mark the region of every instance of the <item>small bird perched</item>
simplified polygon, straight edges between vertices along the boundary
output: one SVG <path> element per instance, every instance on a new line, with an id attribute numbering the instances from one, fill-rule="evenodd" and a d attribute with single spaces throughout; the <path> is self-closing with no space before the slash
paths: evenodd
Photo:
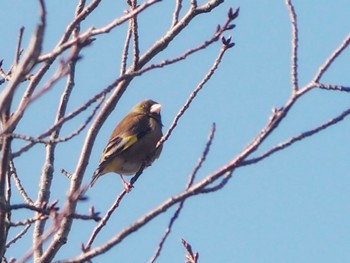
<path id="1" fill-rule="evenodd" d="M 152 100 L 145 100 L 137 104 L 115 128 L 103 153 L 98 167 L 95 171 L 89 186 L 92 187 L 100 176 L 110 172 L 118 173 L 122 180 L 126 191 L 130 191 L 130 185 L 124 180 L 123 175 L 131 175 L 137 173 L 143 164 L 147 167 L 151 165 L 154 160 L 158 158 L 162 150 L 162 146 L 156 150 L 157 142 L 162 138 L 162 125 L 160 111 L 162 105 Z"/>

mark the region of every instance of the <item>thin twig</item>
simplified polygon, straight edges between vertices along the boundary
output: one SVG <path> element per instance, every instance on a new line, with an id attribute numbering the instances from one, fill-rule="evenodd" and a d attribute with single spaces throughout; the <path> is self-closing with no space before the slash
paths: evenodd
<path id="1" fill-rule="evenodd" d="M 342 86 L 343 85 L 338 85 L 326 84 L 316 83 L 315 86 L 321 89 L 330 90 L 340 91 L 345 92 L 350 92 L 350 87 Z"/>
<path id="2" fill-rule="evenodd" d="M 13 239 L 8 242 L 7 241 L 6 248 L 8 248 L 13 244 L 24 236 L 31 226 L 30 224 L 28 225 L 26 225 L 23 230 L 16 235 Z"/>
<path id="3" fill-rule="evenodd" d="M 76 218 L 86 220 L 92 220 L 97 221 L 99 220 L 98 213 L 92 213 L 91 210 L 89 216 L 80 215 L 75 213 L 71 213 L 69 209 L 68 204 L 74 200 L 79 201 L 84 200 L 83 194 L 85 193 L 86 189 L 80 189 L 80 190 L 68 195 L 67 199 L 68 201 L 63 208 L 61 212 L 58 212 L 55 206 L 57 203 L 53 203 L 48 209 L 49 213 L 51 219 L 52 217 L 52 224 L 50 228 L 44 233 L 42 235 L 37 241 L 38 242 L 33 243 L 33 248 L 26 253 L 23 258 L 18 261 L 19 263 L 23 263 L 28 261 L 40 247 L 54 235 L 56 234 L 61 225 L 63 218 L 69 218 L 71 219 Z M 42 260 L 42 258 L 40 258 L 40 262 L 47 262 Z M 35 206 L 34 210 L 38 209 Z M 22 206 L 21 203 L 18 207 Z"/>
<path id="4" fill-rule="evenodd" d="M 225 53 L 229 48 L 225 45 L 223 45 L 218 56 L 215 61 L 213 65 L 209 71 L 203 79 L 191 94 L 187 100 L 174 119 L 170 127 L 166 133 L 158 143 L 157 146 L 158 147 L 166 141 L 169 137 L 177 125 L 179 120 L 189 107 L 190 105 L 197 95 L 199 91 L 200 91 L 213 75 L 216 70 L 221 62 L 222 59 Z"/>
<path id="5" fill-rule="evenodd" d="M 121 62 L 121 66 L 120 73 L 121 76 L 125 74 L 128 57 L 129 51 L 129 47 L 131 39 L 132 33 L 132 21 L 130 21 L 129 24 L 127 32 L 126 37 L 122 54 Z"/>
<path id="6" fill-rule="evenodd" d="M 21 55 L 23 50 L 22 51 L 21 45 L 22 47 L 22 42 L 24 30 L 24 27 L 22 26 L 19 31 L 18 39 L 17 43 L 16 52 L 13 65 L 16 66 L 19 64 L 20 58 Z"/>
<path id="7" fill-rule="evenodd" d="M 15 182 L 16 188 L 17 186 L 18 191 L 21 195 L 26 203 L 30 205 L 34 205 L 34 203 L 27 193 L 22 185 L 20 180 L 17 174 L 17 172 L 13 162 L 13 160 L 11 160 L 10 163 L 10 173 Z"/>
<path id="8" fill-rule="evenodd" d="M 296 142 L 307 138 L 331 126 L 336 124 L 341 121 L 349 115 L 350 115 L 350 108 L 345 111 L 336 117 L 312 129 L 293 137 L 282 143 L 281 143 L 267 151 L 261 155 L 257 157 L 245 160 L 241 162 L 238 166 L 238 167 L 243 166 L 250 165 L 258 162 L 268 157 L 273 154 L 290 146 Z"/>
<path id="9" fill-rule="evenodd" d="M 36 31 L 32 38 L 28 48 L 19 64 L 16 67 L 6 88 L 2 93 L 2 95 L 0 98 L 0 113 L 4 115 L 11 105 L 13 96 L 15 91 L 18 87 L 23 78 L 29 73 L 36 63 L 42 47 L 43 37 L 45 26 L 45 24 L 41 24 L 37 26 Z M 6 124 L 3 128 L 3 132 L 9 131 L 13 128 Z"/>
<path id="10" fill-rule="evenodd" d="M 179 16 L 182 8 L 182 0 L 176 0 L 176 4 L 175 9 L 173 13 L 173 18 L 171 27 L 173 27 L 177 24 L 179 20 Z"/>
<path id="11" fill-rule="evenodd" d="M 116 19 L 107 25 L 103 27 L 96 29 L 92 28 L 88 29 L 85 33 L 81 33 L 78 38 L 65 41 L 65 42 L 55 48 L 54 50 L 47 54 L 41 55 L 38 59 L 39 62 L 51 59 L 56 57 L 67 49 L 76 44 L 77 41 L 84 41 L 98 35 L 108 33 L 116 27 L 121 25 L 136 15 L 149 7 L 154 4 L 161 1 L 159 0 L 149 0 L 144 3 L 133 10 L 129 12 L 120 18 Z"/>
<path id="12" fill-rule="evenodd" d="M 37 216 L 33 218 L 28 218 L 22 221 L 12 222 L 10 222 L 10 226 L 13 227 L 24 226 L 31 225 L 35 222 L 39 220 L 46 220 L 48 217 L 48 215 L 41 215 Z"/>
<path id="13" fill-rule="evenodd" d="M 62 60 L 59 64 L 58 68 L 55 73 L 50 79 L 37 93 L 33 95 L 32 93 L 30 97 L 27 97 L 26 95 L 26 99 L 22 99 L 22 100 L 18 108 L 14 114 L 12 115 L 10 120 L 7 124 L 8 127 L 11 127 L 18 123 L 21 118 L 28 107 L 30 105 L 39 98 L 46 93 L 62 78 L 66 76 L 69 72 L 70 64 L 72 61 L 76 62 L 78 54 L 78 48 L 75 49 L 73 49 L 73 51 L 69 58 L 65 61 Z M 8 132 L 8 128 L 1 131 L 4 133 Z"/>
<path id="14" fill-rule="evenodd" d="M 114 212 L 119 206 L 120 203 L 123 198 L 127 193 L 125 189 L 122 190 L 122 191 L 117 197 L 115 201 L 111 207 L 106 213 L 104 217 L 100 220 L 98 225 L 96 226 L 91 235 L 88 241 L 86 246 L 84 247 L 84 251 L 89 251 L 91 248 L 91 246 L 98 234 L 107 223 L 109 219 Z"/>
<path id="15" fill-rule="evenodd" d="M 67 76 L 66 85 L 65 89 L 61 97 L 57 112 L 55 119 L 55 124 L 65 115 L 71 92 L 74 86 L 75 72 L 75 67 L 81 50 L 88 42 L 86 43 L 77 43 L 72 49 L 69 57 L 66 62 L 61 62 L 60 65 L 64 67 L 58 70 L 57 75 L 54 75 L 49 82 L 48 87 L 52 86 L 56 78 L 59 79 L 63 76 Z M 56 143 L 47 144 L 46 151 L 45 161 L 43 165 L 38 194 L 38 197 L 36 203 L 41 204 L 49 202 L 50 197 L 50 193 L 53 177 L 53 168 L 54 164 Z M 46 221 L 41 220 L 36 222 L 35 223 L 33 234 L 34 260 L 36 263 L 43 254 L 43 248 L 41 239 L 45 229 Z M 50 140 L 56 140 L 60 133 L 62 126 L 58 126 L 57 129 L 53 130 L 50 137 Z M 76 9 L 75 16 L 79 15 L 85 4 L 85 0 L 80 0 Z M 80 24 L 77 23 L 73 31 L 74 36 L 78 35 L 80 30 Z M 35 98 L 35 94 L 30 98 L 29 102 Z"/>
<path id="16" fill-rule="evenodd" d="M 96 226 L 89 239 L 86 246 L 84 247 L 84 251 L 89 251 L 91 248 L 92 244 L 97 236 L 98 234 L 107 223 L 109 219 L 114 212 L 119 206 L 120 203 L 124 197 L 125 195 L 126 197 L 127 192 L 124 188 L 119 195 L 117 197 L 115 201 L 111 207 L 106 213 L 106 214 L 102 219 L 98 225 Z M 135 183 L 143 172 L 145 168 L 145 164 L 142 164 L 142 165 L 137 173 L 131 179 L 130 184 L 131 189 Z"/>
<path id="17" fill-rule="evenodd" d="M 193 9 L 197 8 L 198 4 L 197 5 L 197 0 L 193 0 L 189 1 L 191 2 L 191 9 Z"/>
<path id="18" fill-rule="evenodd" d="M 294 7 L 291 0 L 286 0 L 286 4 L 288 8 L 289 11 L 292 28 L 292 38 L 291 42 L 292 46 L 291 65 L 291 75 L 293 91 L 295 92 L 299 89 L 298 84 L 298 31 L 297 16 Z"/>
<path id="19" fill-rule="evenodd" d="M 102 0 L 94 0 L 86 7 L 85 8 L 86 0 L 80 0 L 76 8 L 74 20 L 70 23 L 66 29 L 66 30 L 59 42 L 56 46 L 56 48 L 60 46 L 64 43 L 68 41 L 72 34 L 72 31 L 74 36 L 77 37 L 74 32 L 77 28 L 80 28 L 80 23 L 97 8 L 101 1 Z"/>
<path id="20" fill-rule="evenodd" d="M 43 138 L 47 136 L 59 127 L 63 125 L 66 122 L 72 119 L 79 114 L 87 109 L 93 103 L 100 99 L 101 100 L 98 104 L 102 103 L 102 99 L 104 98 L 104 94 L 103 93 L 99 93 L 99 94 L 95 96 L 83 105 L 64 117 L 62 118 L 50 128 L 35 139 L 34 141 L 23 147 L 19 150 L 18 151 L 13 153 L 11 157 L 15 158 L 19 156 L 24 152 L 28 150 Z"/>
<path id="21" fill-rule="evenodd" d="M 131 20 L 132 33 L 133 37 L 133 62 L 132 67 L 135 71 L 138 67 L 139 55 L 140 54 L 139 45 L 138 26 L 137 14 Z M 133 11 L 137 6 L 137 0 L 131 0 L 131 7 Z"/>
<path id="22" fill-rule="evenodd" d="M 35 144 L 39 143 L 47 145 L 51 144 L 55 144 L 65 142 L 73 138 L 78 135 L 83 131 L 93 118 L 100 107 L 102 103 L 102 99 L 95 107 L 92 112 L 87 118 L 84 122 L 84 123 L 80 125 L 77 129 L 67 136 L 66 137 L 58 138 L 43 139 L 39 138 L 42 136 L 36 137 L 18 134 L 13 133 L 5 135 L 6 136 L 31 142 Z"/>
<path id="23" fill-rule="evenodd" d="M 231 177 L 233 173 L 234 169 L 232 169 L 224 174 L 222 180 L 221 178 L 221 182 L 214 186 L 208 187 L 206 187 L 200 190 L 199 193 L 208 194 L 206 193 L 211 193 L 217 191 L 221 189 L 227 184 Z"/>
<path id="24" fill-rule="evenodd" d="M 204 162 L 205 161 L 210 149 L 214 136 L 216 128 L 215 122 L 214 124 L 213 122 L 207 141 L 206 145 L 201 157 L 198 162 L 190 176 L 187 184 L 186 189 L 187 190 L 192 186 L 196 175 Z M 174 223 L 179 216 L 184 204 L 185 200 L 181 201 L 183 202 L 180 202 L 176 210 L 170 220 L 167 228 L 157 247 L 155 252 L 149 262 L 154 263 L 159 256 L 165 242 L 168 237 L 169 236 Z"/>
<path id="25" fill-rule="evenodd" d="M 333 63 L 344 50 L 349 46 L 350 42 L 350 33 L 343 41 L 340 45 L 327 59 L 324 63 L 318 70 L 312 82 L 317 83 L 318 83 L 323 75 L 327 70 Z"/>
<path id="26" fill-rule="evenodd" d="M 182 239 L 182 243 L 184 246 L 186 250 L 186 263 L 196 263 L 198 262 L 199 254 L 198 252 L 194 253 L 192 249 L 192 247 L 186 240 Z"/>

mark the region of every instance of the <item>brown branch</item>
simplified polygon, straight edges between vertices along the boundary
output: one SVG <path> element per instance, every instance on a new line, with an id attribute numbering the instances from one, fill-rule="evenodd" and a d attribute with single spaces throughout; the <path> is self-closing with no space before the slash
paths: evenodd
<path id="1" fill-rule="evenodd" d="M 345 92 L 350 92 L 350 87 L 342 86 L 343 85 L 338 85 L 326 84 L 316 83 L 315 86 L 321 89 L 330 90 L 340 91 Z"/>
<path id="2" fill-rule="evenodd" d="M 191 2 L 191 8 L 193 9 L 197 8 L 198 4 L 197 5 L 197 0 L 193 0 L 189 1 Z"/>
<path id="3" fill-rule="evenodd" d="M 5 249 L 5 244 L 6 244 L 9 227 L 8 222 L 10 222 L 11 216 L 9 212 L 4 209 L 1 209 L 1 207 L 6 207 L 9 200 L 6 200 L 6 193 L 5 188 L 8 177 L 10 156 L 11 150 L 11 138 L 1 138 L 0 136 L 1 142 L 1 148 L 0 155 L 1 153 L 0 168 L 0 224 L 0 259 L 4 256 Z"/>
<path id="4" fill-rule="evenodd" d="M 98 234 L 107 223 L 109 219 L 114 212 L 119 206 L 120 203 L 124 197 L 125 195 L 126 197 L 127 192 L 124 188 L 119 195 L 117 197 L 115 201 L 111 207 L 106 213 L 106 214 L 95 228 L 92 233 L 84 249 L 85 252 L 90 250 L 93 243 Z M 132 178 L 130 182 L 130 188 L 132 189 L 133 186 L 143 172 L 145 168 L 145 164 L 143 164 L 140 168 L 138 172 Z"/>
<path id="5" fill-rule="evenodd" d="M 139 47 L 138 25 L 137 15 L 135 15 L 131 20 L 131 24 L 133 39 L 133 62 L 132 66 L 133 70 L 136 70 L 138 64 L 140 52 Z M 137 0 L 132 0 L 130 1 L 131 5 L 131 9 L 134 10 L 137 6 Z"/>
<path id="6" fill-rule="evenodd" d="M 41 51 L 45 24 L 40 24 L 36 29 L 36 31 L 32 37 L 31 41 L 27 50 L 25 53 L 23 58 L 13 71 L 12 76 L 7 86 L 3 92 L 0 98 L 0 112 L 2 116 L 3 128 L 3 132 L 7 132 L 11 131 L 14 127 L 15 123 L 11 123 L 11 127 L 7 124 L 9 112 L 11 106 L 14 93 L 20 83 L 23 79 L 31 70 L 34 66 Z"/>
<path id="7" fill-rule="evenodd" d="M 129 25 L 127 32 L 126 37 L 122 54 L 121 64 L 120 75 L 122 76 L 125 74 L 128 57 L 130 41 L 131 41 L 132 31 L 132 20 L 131 22 L 130 20 Z"/>
<path id="8" fill-rule="evenodd" d="M 137 71 L 137 75 L 140 75 L 150 70 L 158 68 L 162 68 L 164 67 L 178 62 L 184 60 L 190 56 L 198 52 L 199 51 L 204 50 L 212 44 L 220 40 L 220 36 L 225 32 L 233 28 L 231 22 L 234 20 L 228 17 L 226 21 L 223 26 L 218 26 L 216 31 L 211 38 L 205 41 L 201 44 L 196 47 L 191 49 L 187 51 L 181 55 L 174 58 L 165 60 L 157 64 L 153 64 Z M 135 76 L 136 72 L 135 73 L 131 76 Z M 238 12 L 239 8 L 235 11 Z"/>
<path id="9" fill-rule="evenodd" d="M 76 8 L 74 20 L 70 23 L 66 29 L 66 30 L 58 44 L 57 43 L 56 48 L 60 46 L 64 43 L 68 41 L 72 34 L 76 37 L 77 37 L 76 33 L 73 31 L 77 32 L 76 29 L 79 29 L 78 31 L 80 31 L 80 23 L 90 15 L 92 11 L 93 11 L 97 8 L 101 1 L 102 0 L 94 0 L 86 7 L 85 8 L 86 0 L 80 0 Z"/>
<path id="10" fill-rule="evenodd" d="M 221 62 L 222 59 L 225 53 L 230 47 L 230 46 L 224 44 L 221 49 L 219 54 L 210 70 L 209 71 L 204 78 L 190 95 L 188 99 L 187 100 L 174 119 L 170 127 L 166 133 L 158 143 L 157 147 L 161 147 L 159 146 L 164 143 L 170 136 L 172 132 L 175 128 L 177 125 L 179 120 L 185 112 L 186 112 L 190 105 L 197 95 L 199 91 L 200 91 L 213 75 L 216 70 Z"/>
<path id="11" fill-rule="evenodd" d="M 171 218 L 170 220 L 167 228 L 157 247 L 155 252 L 149 262 L 154 263 L 159 256 L 164 244 L 166 240 L 170 234 L 172 228 L 176 220 L 179 216 L 182 209 L 184 205 L 185 200 L 181 201 L 183 202 L 180 202 L 175 212 Z M 186 187 L 187 191 L 193 184 L 196 175 L 204 162 L 205 161 L 210 149 L 214 136 L 216 128 L 215 122 L 214 124 L 213 122 L 211 129 L 204 151 L 203 150 L 202 155 L 194 169 L 189 178 L 189 181 Z"/>
<path id="12" fill-rule="evenodd" d="M 284 142 L 277 145 L 261 155 L 260 156 L 243 161 L 237 166 L 244 166 L 253 164 L 258 162 L 268 157 L 273 154 L 290 146 L 296 142 L 300 141 L 309 137 L 324 130 L 329 127 L 334 125 L 346 118 L 350 113 L 350 108 L 345 111 L 336 117 L 312 129 L 295 136 Z"/>
<path id="13" fill-rule="evenodd" d="M 29 140 L 32 142 L 13 153 L 12 152 L 12 157 L 15 158 L 19 156 L 24 152 L 27 151 L 37 143 L 41 142 L 42 138 L 46 137 L 63 125 L 66 122 L 72 119 L 76 116 L 84 111 L 89 107 L 95 102 L 98 100 L 101 100 L 95 108 L 94 112 L 99 108 L 103 101 L 104 96 L 105 96 L 104 92 L 100 92 L 100 93 L 96 95 L 80 107 L 75 110 L 64 117 L 60 118 L 53 126 L 33 140 Z M 65 92 L 61 98 L 63 101 Z M 46 142 L 50 143 L 50 140 Z M 18 135 L 13 135 L 16 136 Z M 45 142 L 44 140 L 43 143 Z"/>
<path id="14" fill-rule="evenodd" d="M 209 12 L 214 9 L 222 3 L 223 3 L 223 0 L 211 0 L 199 7 L 194 9 L 190 9 L 184 17 L 173 27 L 160 39 L 142 56 L 140 58 L 138 68 L 141 68 L 154 57 L 168 46 L 168 45 L 186 26 L 198 15 Z"/>
<path id="15" fill-rule="evenodd" d="M 77 38 L 65 41 L 60 45 L 56 46 L 50 53 L 42 55 L 38 58 L 39 62 L 49 60 L 55 58 L 60 54 L 72 46 L 76 44 L 77 41 L 85 41 L 95 36 L 108 33 L 113 29 L 120 25 L 121 25 L 133 17 L 157 2 L 160 2 L 160 0 L 150 0 L 141 5 L 140 5 L 135 9 L 129 12 L 120 18 L 116 19 L 107 25 L 98 29 L 90 28 L 85 32 L 80 34 Z"/>
<path id="16" fill-rule="evenodd" d="M 11 160 L 10 163 L 10 173 L 15 182 L 16 188 L 17 186 L 18 191 L 21 195 L 26 203 L 32 205 L 34 205 L 34 203 L 27 193 L 22 185 L 20 180 L 17 174 L 17 172 L 13 162 L 13 160 Z"/>
<path id="17" fill-rule="evenodd" d="M 72 50 L 72 53 L 69 58 L 65 61 L 61 60 L 58 67 L 57 71 L 55 73 L 45 85 L 35 94 L 30 96 L 26 96 L 26 98 L 22 100 L 18 108 L 14 114 L 12 115 L 10 120 L 7 125 L 7 126 L 11 127 L 17 124 L 22 117 L 24 113 L 28 107 L 30 105 L 36 100 L 39 98 L 51 89 L 61 78 L 66 76 L 69 72 L 70 64 L 73 63 L 71 62 L 76 63 L 78 56 L 79 50 L 80 49 L 76 48 Z M 9 131 L 5 129 L 1 132 L 6 133 Z"/>
<path id="18" fill-rule="evenodd" d="M 0 96 L 0 112 L 3 125 L 3 133 L 12 132 L 15 127 L 16 123 L 12 122 L 8 122 L 10 111 L 11 106 L 13 98 L 15 91 L 20 83 L 23 79 L 32 69 L 36 63 L 39 56 L 41 52 L 44 34 L 45 29 L 46 25 L 46 13 L 45 6 L 43 0 L 39 0 L 41 24 L 38 25 L 32 38 L 26 53 L 21 61 L 16 67 L 13 73 L 10 81 L 5 90 L 2 92 L 2 96 Z"/>
<path id="19" fill-rule="evenodd" d="M 226 172 L 226 174 L 224 174 L 222 179 L 221 180 L 217 185 L 209 187 L 206 187 L 200 190 L 199 193 L 205 194 L 214 192 L 219 190 L 223 188 L 228 182 L 232 175 L 234 170 L 233 169 L 231 170 Z"/>
<path id="20" fill-rule="evenodd" d="M 194 253 L 192 249 L 192 247 L 186 240 L 182 239 L 182 243 L 186 250 L 186 263 L 196 263 L 198 262 L 199 254 L 198 252 Z"/>
<path id="21" fill-rule="evenodd" d="M 85 252 L 90 250 L 91 248 L 91 246 L 97 236 L 102 229 L 107 223 L 109 219 L 114 212 L 119 206 L 120 203 L 123 198 L 127 193 L 125 189 L 123 189 L 121 193 L 120 193 L 111 207 L 106 213 L 106 215 L 100 220 L 98 225 L 96 226 L 91 235 L 88 241 L 86 247 L 85 245 L 83 251 Z"/>
<path id="22" fill-rule="evenodd" d="M 37 216 L 33 218 L 28 218 L 22 221 L 12 222 L 10 222 L 10 226 L 12 227 L 25 226 L 29 226 L 27 225 L 31 226 L 34 223 L 39 220 L 46 220 L 48 217 L 48 215 L 39 215 L 41 216 Z"/>
<path id="23" fill-rule="evenodd" d="M 292 46 L 291 65 L 292 85 L 294 93 L 295 92 L 299 89 L 298 84 L 298 29 L 297 18 L 295 10 L 291 0 L 286 0 L 286 4 L 288 8 L 292 27 L 292 38 L 291 42 Z"/>
<path id="24" fill-rule="evenodd" d="M 175 9 L 173 13 L 173 18 L 171 27 L 173 27 L 178 23 L 179 19 L 180 12 L 182 8 L 182 0 L 176 0 L 176 4 Z"/>
<path id="25" fill-rule="evenodd" d="M 6 248 L 8 248 L 13 244 L 23 237 L 27 232 L 31 226 L 30 224 L 29 224 L 25 226 L 23 230 L 16 235 L 13 239 L 6 243 Z"/>
<path id="26" fill-rule="evenodd" d="M 2 77 L 2 79 L 0 81 L 0 85 L 1 85 L 6 81 L 10 80 L 10 78 L 9 74 L 5 73 L 2 67 L 3 63 L 3 60 L 0 60 L 0 77 Z"/>
<path id="27" fill-rule="evenodd" d="M 24 27 L 22 26 L 19 31 L 18 39 L 17 44 L 15 56 L 14 60 L 13 65 L 16 66 L 19 64 L 20 58 L 21 55 L 23 50 L 22 50 L 21 46 L 22 46 L 23 35 L 24 31 Z"/>
<path id="28" fill-rule="evenodd" d="M 350 33 L 343 41 L 340 45 L 327 59 L 324 63 L 318 70 L 318 71 L 311 82 L 317 83 L 319 82 L 323 75 L 327 70 L 339 56 L 349 45 L 350 43 Z"/>
<path id="29" fill-rule="evenodd" d="M 49 82 L 48 87 L 63 76 L 67 76 L 66 87 L 61 97 L 56 116 L 55 121 L 56 124 L 65 116 L 70 96 L 74 86 L 75 73 L 75 69 L 81 49 L 91 42 L 84 42 L 74 46 L 69 57 L 66 62 L 61 62 L 62 68 L 57 71 L 57 76 L 54 75 Z M 43 165 L 37 199 L 36 203 L 41 204 L 49 202 L 50 197 L 50 193 L 53 177 L 54 167 L 55 151 L 57 143 L 53 142 L 46 146 L 46 157 Z M 34 258 L 35 263 L 43 255 L 43 249 L 41 239 L 44 232 L 46 221 L 42 220 L 36 222 L 34 226 L 33 236 Z M 50 138 L 53 141 L 58 139 L 62 126 L 58 126 L 55 130 L 52 131 Z M 79 1 L 75 15 L 77 17 L 84 7 L 84 1 Z M 80 25 L 78 22 L 73 30 L 73 36 L 79 35 Z M 31 96 L 31 100 L 35 99 L 35 96 Z M 87 125 L 83 125 L 82 129 Z"/>
<path id="30" fill-rule="evenodd" d="M 99 108 L 100 108 L 103 101 L 101 99 L 100 101 L 95 107 L 92 112 L 87 118 L 84 122 L 84 123 L 80 125 L 77 129 L 67 136 L 65 137 L 60 138 L 40 139 L 41 136 L 37 137 L 35 137 L 24 135 L 12 133 L 13 134 L 7 134 L 3 136 L 8 136 L 12 138 L 20 139 L 26 141 L 33 142 L 31 143 L 35 144 L 39 143 L 47 145 L 52 144 L 56 144 L 68 141 L 81 133 L 87 126 L 93 118 L 97 112 Z"/>

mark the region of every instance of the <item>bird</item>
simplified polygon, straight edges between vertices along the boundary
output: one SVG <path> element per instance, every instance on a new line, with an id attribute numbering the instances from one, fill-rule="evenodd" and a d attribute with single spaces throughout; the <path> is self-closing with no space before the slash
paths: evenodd
<path id="1" fill-rule="evenodd" d="M 137 173 L 142 166 L 147 167 L 151 165 L 155 159 L 159 157 L 162 150 L 162 145 L 156 149 L 157 142 L 162 138 L 162 124 L 160 112 L 161 110 L 161 104 L 150 99 L 142 101 L 132 108 L 132 109 L 119 123 L 114 130 L 104 150 L 98 166 L 94 173 L 91 181 L 89 185 L 90 189 L 102 175 L 112 172 L 119 174 L 124 185 L 124 188 L 128 193 L 131 189 L 131 185 L 124 180 L 123 175 L 131 175 Z"/>

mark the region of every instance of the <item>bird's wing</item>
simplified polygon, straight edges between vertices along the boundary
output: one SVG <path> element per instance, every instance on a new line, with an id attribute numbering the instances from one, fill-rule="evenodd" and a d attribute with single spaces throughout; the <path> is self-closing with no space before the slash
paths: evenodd
<path id="1" fill-rule="evenodd" d="M 130 135 L 128 136 L 119 136 L 112 139 L 109 142 L 105 149 L 103 154 L 104 160 L 101 160 L 101 162 L 114 157 L 114 156 L 118 155 L 133 145 L 138 140 L 137 135 Z"/>
<path id="2" fill-rule="evenodd" d="M 124 151 L 134 144 L 137 140 L 137 136 L 133 135 L 129 135 L 131 136 L 117 136 L 111 139 L 105 149 L 101 159 L 98 167 L 95 171 L 91 181 L 90 183 L 90 187 L 92 187 L 103 172 L 103 171 L 111 160 L 116 156 Z"/>

